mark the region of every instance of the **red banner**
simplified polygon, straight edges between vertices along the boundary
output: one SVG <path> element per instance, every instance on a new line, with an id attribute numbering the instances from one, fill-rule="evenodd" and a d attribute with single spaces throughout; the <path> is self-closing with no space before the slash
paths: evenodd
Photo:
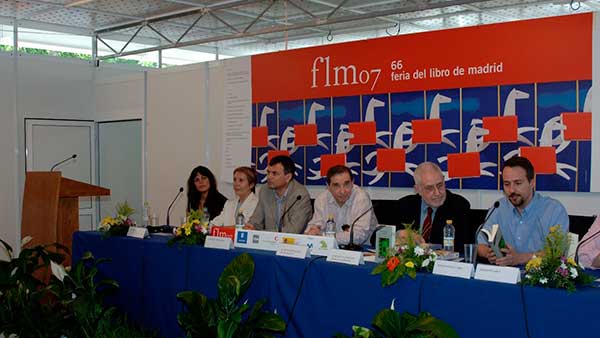
<path id="1" fill-rule="evenodd" d="M 459 88 L 522 83 L 545 82 L 592 79 L 592 13 L 478 26 L 404 35 L 251 56 L 253 102 L 283 101 L 306 98 L 347 96 L 354 95 L 450 88 Z"/>

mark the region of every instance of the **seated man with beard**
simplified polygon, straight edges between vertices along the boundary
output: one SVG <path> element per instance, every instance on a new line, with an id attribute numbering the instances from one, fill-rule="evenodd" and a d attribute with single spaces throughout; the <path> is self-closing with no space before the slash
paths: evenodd
<path id="1" fill-rule="evenodd" d="M 486 243 L 485 236 L 481 233 L 478 238 L 478 255 L 487 258 L 492 264 L 511 266 L 525 264 L 536 253 L 542 250 L 551 226 L 560 225 L 560 231 L 569 232 L 569 218 L 563 205 L 555 199 L 543 196 L 535 191 L 534 168 L 530 161 L 523 157 L 515 156 L 506 161 L 503 166 L 502 173 L 503 188 L 505 197 L 499 200 L 499 206 L 490 216 L 483 229 L 491 229 L 493 224 L 498 224 L 506 243 L 506 248 L 501 249 L 505 256 L 497 258 L 493 251 Z"/>

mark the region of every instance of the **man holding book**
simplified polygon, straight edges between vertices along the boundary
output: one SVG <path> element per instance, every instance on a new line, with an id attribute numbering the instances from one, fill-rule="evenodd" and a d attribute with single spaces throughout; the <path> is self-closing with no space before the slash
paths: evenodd
<path id="1" fill-rule="evenodd" d="M 533 166 L 529 160 L 523 157 L 515 156 L 505 162 L 502 171 L 502 180 L 505 197 L 500 200 L 497 210 L 493 209 L 488 213 L 489 217 L 483 227 L 486 231 L 479 234 L 478 239 L 478 255 L 487 259 L 493 264 L 508 266 L 522 265 L 529 261 L 533 255 L 543 249 L 545 239 L 552 226 L 560 225 L 560 231 L 569 232 L 569 221 L 567 213 L 563 205 L 558 201 L 552 198 L 543 196 L 535 191 L 535 176 Z M 498 224 L 498 231 L 492 231 L 494 225 Z"/>

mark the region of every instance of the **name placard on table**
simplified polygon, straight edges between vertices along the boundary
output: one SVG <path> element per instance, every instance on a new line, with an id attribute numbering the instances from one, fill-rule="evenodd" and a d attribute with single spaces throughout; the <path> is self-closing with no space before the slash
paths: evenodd
<path id="1" fill-rule="evenodd" d="M 246 248 L 273 251 L 277 251 L 279 244 L 287 244 L 305 246 L 309 249 L 312 255 L 327 256 L 329 249 L 337 248 L 337 244 L 334 238 L 319 236 L 314 236 L 299 234 L 293 234 L 273 232 L 237 229 L 236 228 L 235 240 L 234 244 L 236 248 Z"/>
<path id="2" fill-rule="evenodd" d="M 210 248 L 226 250 L 230 250 L 233 246 L 232 240 L 228 237 L 224 237 L 214 236 L 211 235 L 206 237 L 204 245 L 205 248 Z"/>
<path id="3" fill-rule="evenodd" d="M 520 270 L 515 267 L 500 266 L 484 264 L 478 264 L 475 274 L 475 279 L 482 280 L 499 282 L 504 283 L 515 284 L 520 281 Z"/>
<path id="4" fill-rule="evenodd" d="M 130 226 L 127 233 L 127 237 L 132 237 L 142 239 L 149 237 L 149 233 L 147 229 L 142 227 L 138 227 Z"/>
<path id="5" fill-rule="evenodd" d="M 287 244 L 281 243 L 278 247 L 276 254 L 278 256 L 283 256 L 287 257 L 303 259 L 310 256 L 308 247 L 300 245 L 291 244 Z"/>
<path id="6" fill-rule="evenodd" d="M 352 265 L 359 265 L 364 263 L 363 253 L 359 251 L 340 250 L 336 249 L 331 249 L 327 258 L 327 262 L 333 262 Z"/>
<path id="7" fill-rule="evenodd" d="M 434 266 L 432 273 L 434 274 L 467 279 L 471 278 L 473 274 L 473 264 L 451 261 L 440 260 L 436 260 Z"/>

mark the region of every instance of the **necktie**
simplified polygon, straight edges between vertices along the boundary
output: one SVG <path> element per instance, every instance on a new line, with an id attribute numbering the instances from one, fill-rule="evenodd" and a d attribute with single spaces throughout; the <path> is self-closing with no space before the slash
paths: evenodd
<path id="1" fill-rule="evenodd" d="M 432 214 L 433 210 L 430 206 L 427 209 L 427 214 L 423 224 L 422 231 L 422 236 L 426 242 L 429 242 L 432 228 Z"/>

